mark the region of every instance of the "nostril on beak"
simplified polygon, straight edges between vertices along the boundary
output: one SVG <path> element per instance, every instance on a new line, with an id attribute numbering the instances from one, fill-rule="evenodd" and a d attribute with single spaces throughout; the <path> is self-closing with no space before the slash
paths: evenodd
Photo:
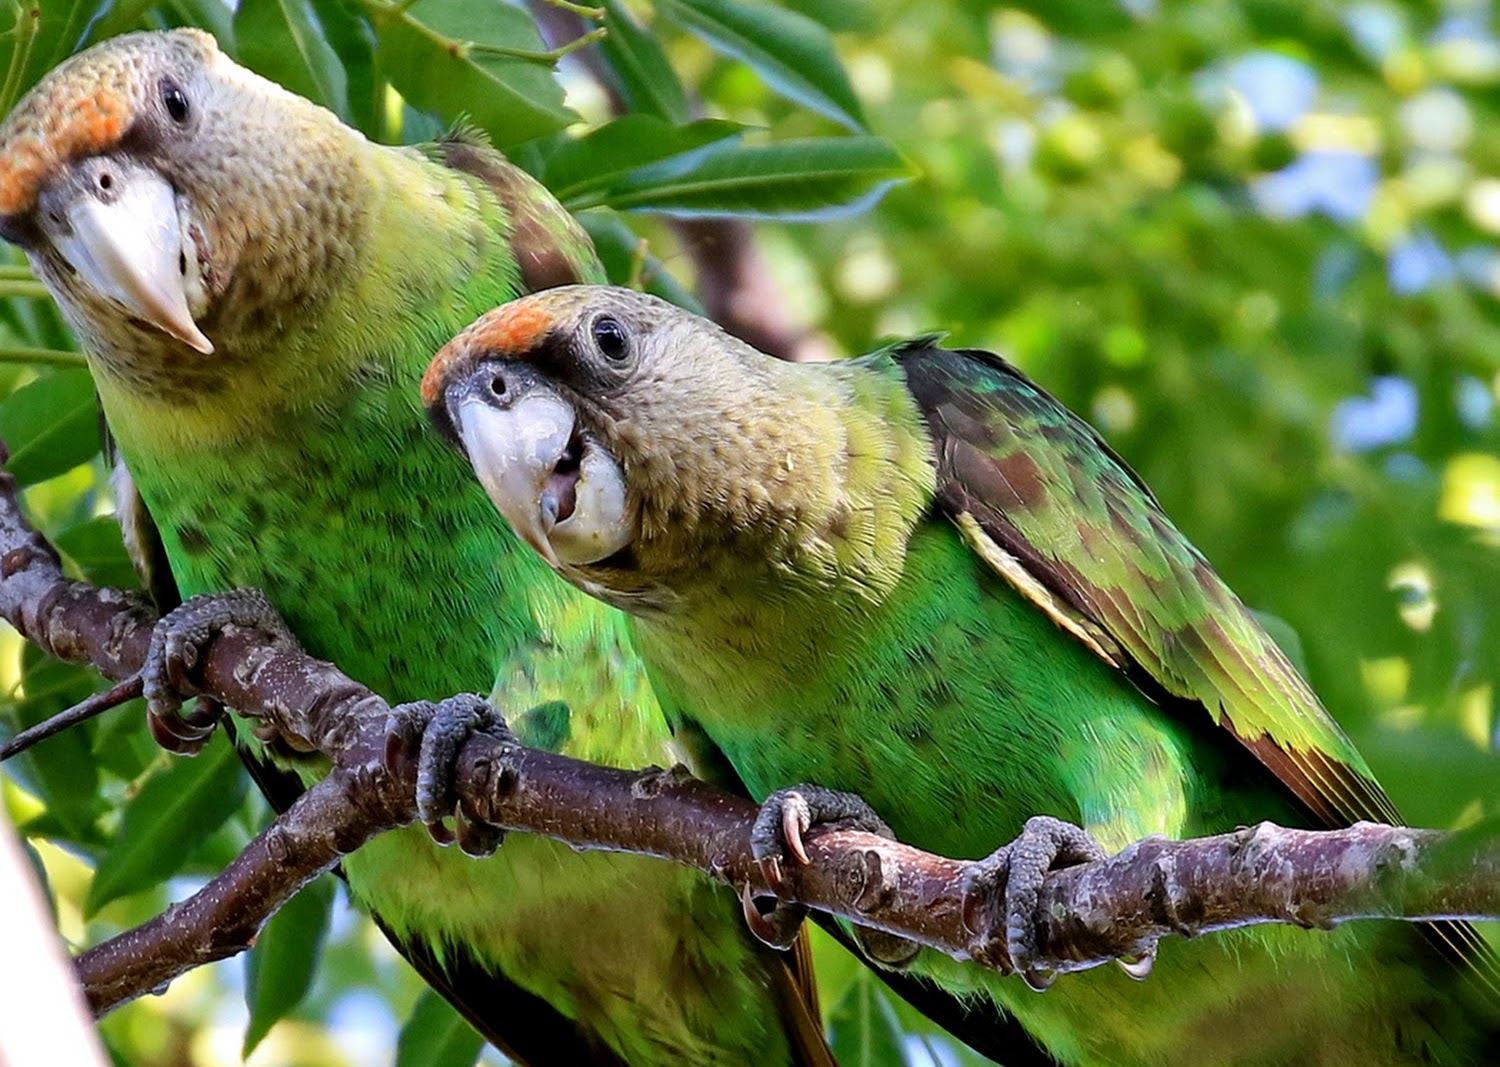
<path id="1" fill-rule="evenodd" d="M 108 192 L 113 186 L 114 182 L 111 174 L 107 171 L 103 171 L 98 174 L 96 181 L 98 186 L 101 191 Z"/>
<path id="2" fill-rule="evenodd" d="M 503 399 L 507 391 L 507 387 L 503 376 L 496 374 L 490 380 L 489 387 L 491 394 L 498 399 Z"/>

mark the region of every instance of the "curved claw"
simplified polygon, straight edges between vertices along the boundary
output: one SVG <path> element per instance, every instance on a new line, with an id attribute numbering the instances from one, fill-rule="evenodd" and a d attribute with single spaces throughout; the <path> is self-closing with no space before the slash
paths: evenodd
<path id="1" fill-rule="evenodd" d="M 199 697 L 195 703 L 194 711 L 186 715 L 180 713 L 181 701 L 165 709 L 160 705 L 154 707 L 148 704 L 147 720 L 150 731 L 157 744 L 164 749 L 177 755 L 196 755 L 204 748 L 225 712 L 222 704 L 208 697 Z"/>
<path id="2" fill-rule="evenodd" d="M 282 739 L 282 735 L 279 729 L 273 724 L 266 722 L 257 722 L 250 727 L 251 734 L 258 740 L 265 744 L 270 745 Z"/>
<path id="3" fill-rule="evenodd" d="M 481 858 L 494 854 L 503 843 L 508 833 L 504 828 L 471 819 L 461 806 L 455 811 L 455 837 L 460 850 L 466 855 L 477 858 Z"/>
<path id="4" fill-rule="evenodd" d="M 441 847 L 448 847 L 456 841 L 456 832 L 448 827 L 441 817 L 435 820 L 421 820 L 426 828 L 432 840 Z"/>
<path id="5" fill-rule="evenodd" d="M 809 865 L 811 861 L 806 850 L 802 834 L 812 826 L 812 814 L 804 797 L 798 793 L 792 793 L 783 805 L 781 823 L 783 839 L 787 848 L 802 866 Z"/>
<path id="6" fill-rule="evenodd" d="M 1149 949 L 1134 959 L 1122 957 L 1115 961 L 1126 975 L 1137 981 L 1143 981 L 1151 974 L 1156 960 L 1156 949 L 1154 945 Z"/>
<path id="7" fill-rule="evenodd" d="M 790 892 L 784 864 L 789 863 L 804 866 L 811 862 L 804 836 L 815 825 L 835 823 L 893 838 L 891 830 L 859 796 L 805 783 L 773 792 L 763 803 L 751 833 L 751 850 L 768 885 L 779 897 L 786 898 Z"/>
<path id="8" fill-rule="evenodd" d="M 261 630 L 273 641 L 295 645 L 294 637 L 264 595 L 255 589 L 239 589 L 226 593 L 195 596 L 161 618 L 154 627 L 142 672 L 142 691 L 148 708 L 148 724 L 154 739 L 164 748 L 175 753 L 195 753 L 201 749 L 223 713 L 222 705 L 199 698 L 199 708 L 187 717 L 179 713 L 185 698 L 198 694 L 191 677 L 200 660 L 202 648 L 230 625 Z"/>
<path id="9" fill-rule="evenodd" d="M 787 948 L 797 936 L 808 910 L 792 899 L 793 887 L 787 879 L 785 865 L 806 866 L 812 862 L 804 837 L 814 825 L 837 824 L 894 839 L 891 829 L 860 797 L 809 784 L 803 784 L 773 792 L 763 803 L 751 833 L 751 849 L 766 882 L 780 901 L 768 914 L 760 911 L 747 887 L 741 898 L 747 924 L 758 939 L 777 948 Z M 914 959 L 921 947 L 914 942 L 878 931 L 855 927 L 854 935 L 869 958 L 890 967 L 902 967 Z"/>
<path id="10" fill-rule="evenodd" d="M 852 934 L 863 952 L 874 961 L 892 969 L 900 970 L 911 964 L 920 953 L 922 946 L 916 941 L 880 930 L 856 925 L 852 927 Z"/>
<path id="11" fill-rule="evenodd" d="M 777 902 L 768 913 L 761 911 L 748 885 L 741 890 L 742 911 L 748 928 L 757 939 L 770 947 L 780 950 L 789 949 L 795 942 L 807 915 L 807 909 L 801 905 Z"/>
<path id="12" fill-rule="evenodd" d="M 785 878 L 779 857 L 772 855 L 757 858 L 757 862 L 763 877 L 776 896 L 784 898 L 790 894 L 790 887 Z"/>
<path id="13" fill-rule="evenodd" d="M 1057 972 L 1046 968 L 1038 967 L 1028 967 L 1018 971 L 1021 978 L 1031 990 L 1038 993 L 1045 992 L 1056 982 Z"/>

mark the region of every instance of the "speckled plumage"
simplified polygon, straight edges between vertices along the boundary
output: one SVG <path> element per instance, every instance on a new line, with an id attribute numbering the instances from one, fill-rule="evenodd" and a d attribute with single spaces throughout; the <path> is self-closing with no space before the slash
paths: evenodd
<path id="1" fill-rule="evenodd" d="M 1015 836 L 1029 816 L 1043 814 L 1082 824 L 1111 851 L 1147 834 L 1200 835 L 1263 819 L 1315 827 L 1395 814 L 1364 762 L 1273 642 L 1097 434 L 995 355 L 941 350 L 929 339 L 837 365 L 789 365 L 766 358 L 705 322 L 644 295 L 582 286 L 538 295 L 497 311 L 454 341 L 425 390 L 437 398 L 453 383 L 521 359 L 578 414 L 578 433 L 609 451 L 623 472 L 634 530 L 627 548 L 601 561 L 561 567 L 564 577 L 635 614 L 634 636 L 669 712 L 703 730 L 758 797 L 802 781 L 861 794 L 904 841 L 952 857 L 983 857 Z M 1084 1065 L 1313 1065 L 1474 1064 L 1496 1023 L 1450 961 L 1400 924 L 1352 924 L 1332 933 L 1266 927 L 1162 944 L 1154 974 L 1139 984 L 1114 967 L 1064 977 L 1046 994 L 925 950 L 912 967 L 955 994 L 984 996 L 1007 1008 L 1064 1063 Z M 1426 929 L 1451 954 L 1479 960 L 1476 983 L 1492 980 L 1476 931 L 1459 923 Z M 589 337 L 602 315 L 618 324 L 626 354 L 610 360 Z"/>
<path id="2" fill-rule="evenodd" d="M 632 766 L 671 760 L 664 721 L 615 616 L 556 580 L 497 523 L 462 462 L 427 429 L 415 388 L 431 352 L 474 314 L 530 286 L 599 275 L 587 237 L 536 184 L 483 146 L 457 139 L 424 150 L 377 147 L 321 109 L 233 65 L 204 33 L 182 31 L 114 39 L 71 61 L 37 87 L 0 129 L 0 190 L 17 209 L 0 227 L 27 245 L 35 271 L 54 293 L 88 354 L 111 431 L 161 534 L 176 582 L 185 595 L 251 585 L 263 589 L 305 646 L 395 702 L 498 686 L 502 704 L 522 738 L 581 757 Z M 344 862 L 350 890 L 413 957 L 440 965 L 467 1013 L 529 1063 L 742 1064 L 828 1063 L 787 963 L 749 940 L 733 896 L 688 871 L 645 858 L 573 851 L 542 839 L 514 834 L 496 857 L 476 862 L 412 829 L 381 836 Z M 57 184 L 84 167 L 153 166 L 174 185 L 202 284 L 192 312 L 216 351 L 202 356 L 91 292 L 43 240 L 30 211 Z M 45 149 L 59 107 L 104 90 L 128 102 L 125 129 L 76 132 Z M 193 102 L 191 128 L 165 125 L 154 93 L 169 74 Z M 561 696 L 570 706 L 515 714 Z M 307 761 L 295 767 L 307 779 L 321 772 Z"/>

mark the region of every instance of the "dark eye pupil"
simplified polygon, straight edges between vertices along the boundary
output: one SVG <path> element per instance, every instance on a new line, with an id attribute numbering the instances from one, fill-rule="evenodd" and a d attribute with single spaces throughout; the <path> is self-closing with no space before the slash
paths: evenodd
<path id="1" fill-rule="evenodd" d="M 597 345 L 606 358 L 617 361 L 625 357 L 628 345 L 624 329 L 619 322 L 612 318 L 604 317 L 597 320 L 593 326 L 593 335 Z"/>
<path id="2" fill-rule="evenodd" d="M 163 103 L 169 116 L 177 123 L 185 122 L 189 113 L 189 104 L 186 96 L 180 88 L 173 83 L 167 82 L 163 84 L 162 93 Z"/>

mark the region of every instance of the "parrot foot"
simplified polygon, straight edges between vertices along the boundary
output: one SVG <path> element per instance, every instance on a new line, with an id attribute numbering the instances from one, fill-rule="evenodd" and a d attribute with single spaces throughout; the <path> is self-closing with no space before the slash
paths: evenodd
<path id="1" fill-rule="evenodd" d="M 157 743 L 170 752 L 193 755 L 202 749 L 225 712 L 221 703 L 198 693 L 189 676 L 199 662 L 203 646 L 229 627 L 263 630 L 273 641 L 297 647 L 297 640 L 261 591 L 247 588 L 220 594 L 194 596 L 159 619 L 153 631 L 142 671 L 143 692 L 147 705 L 148 724 Z M 180 712 L 185 698 L 198 695 L 195 709 L 186 715 Z M 263 740 L 275 740 L 261 724 L 253 731 Z"/>
<path id="2" fill-rule="evenodd" d="M 500 715 L 493 710 L 483 696 L 461 693 L 438 702 L 422 701 L 400 705 L 392 709 L 393 722 L 387 744 L 387 765 L 411 751 L 413 739 L 417 753 L 416 801 L 418 816 L 438 844 L 445 846 L 456 841 L 463 853 L 478 857 L 493 854 L 504 841 L 506 830 L 473 818 L 458 801 L 454 781 L 456 760 L 465 742 L 475 733 L 487 733 L 510 745 L 518 742 Z M 452 812 L 455 828 L 450 830 L 443 820 Z"/>
<path id="3" fill-rule="evenodd" d="M 1008 955 L 1012 972 L 1019 974 L 1034 991 L 1046 990 L 1055 980 L 1057 972 L 1041 954 L 1038 946 L 1040 890 L 1046 875 L 1051 870 L 1104 859 L 1105 852 L 1089 833 L 1076 825 L 1046 816 L 1030 817 L 1018 838 L 972 866 L 964 884 L 963 915 L 966 926 L 976 935 L 969 948 L 972 958 L 993 967 Z M 997 896 L 1002 900 L 1004 924 L 998 931 L 994 905 Z"/>
<path id="4" fill-rule="evenodd" d="M 815 825 L 838 824 L 840 829 L 861 830 L 894 840 L 893 831 L 861 797 L 809 784 L 802 784 L 772 793 L 762 805 L 751 835 L 751 849 L 765 879 L 779 899 L 770 913 L 762 913 L 746 892 L 744 900 L 746 918 L 753 934 L 774 947 L 785 948 L 794 942 L 807 908 L 786 898 L 789 891 L 784 872 L 788 864 L 804 865 L 810 862 L 802 837 Z M 914 942 L 880 931 L 853 926 L 853 932 L 862 949 L 872 960 L 895 968 L 910 963 L 921 947 Z"/>

